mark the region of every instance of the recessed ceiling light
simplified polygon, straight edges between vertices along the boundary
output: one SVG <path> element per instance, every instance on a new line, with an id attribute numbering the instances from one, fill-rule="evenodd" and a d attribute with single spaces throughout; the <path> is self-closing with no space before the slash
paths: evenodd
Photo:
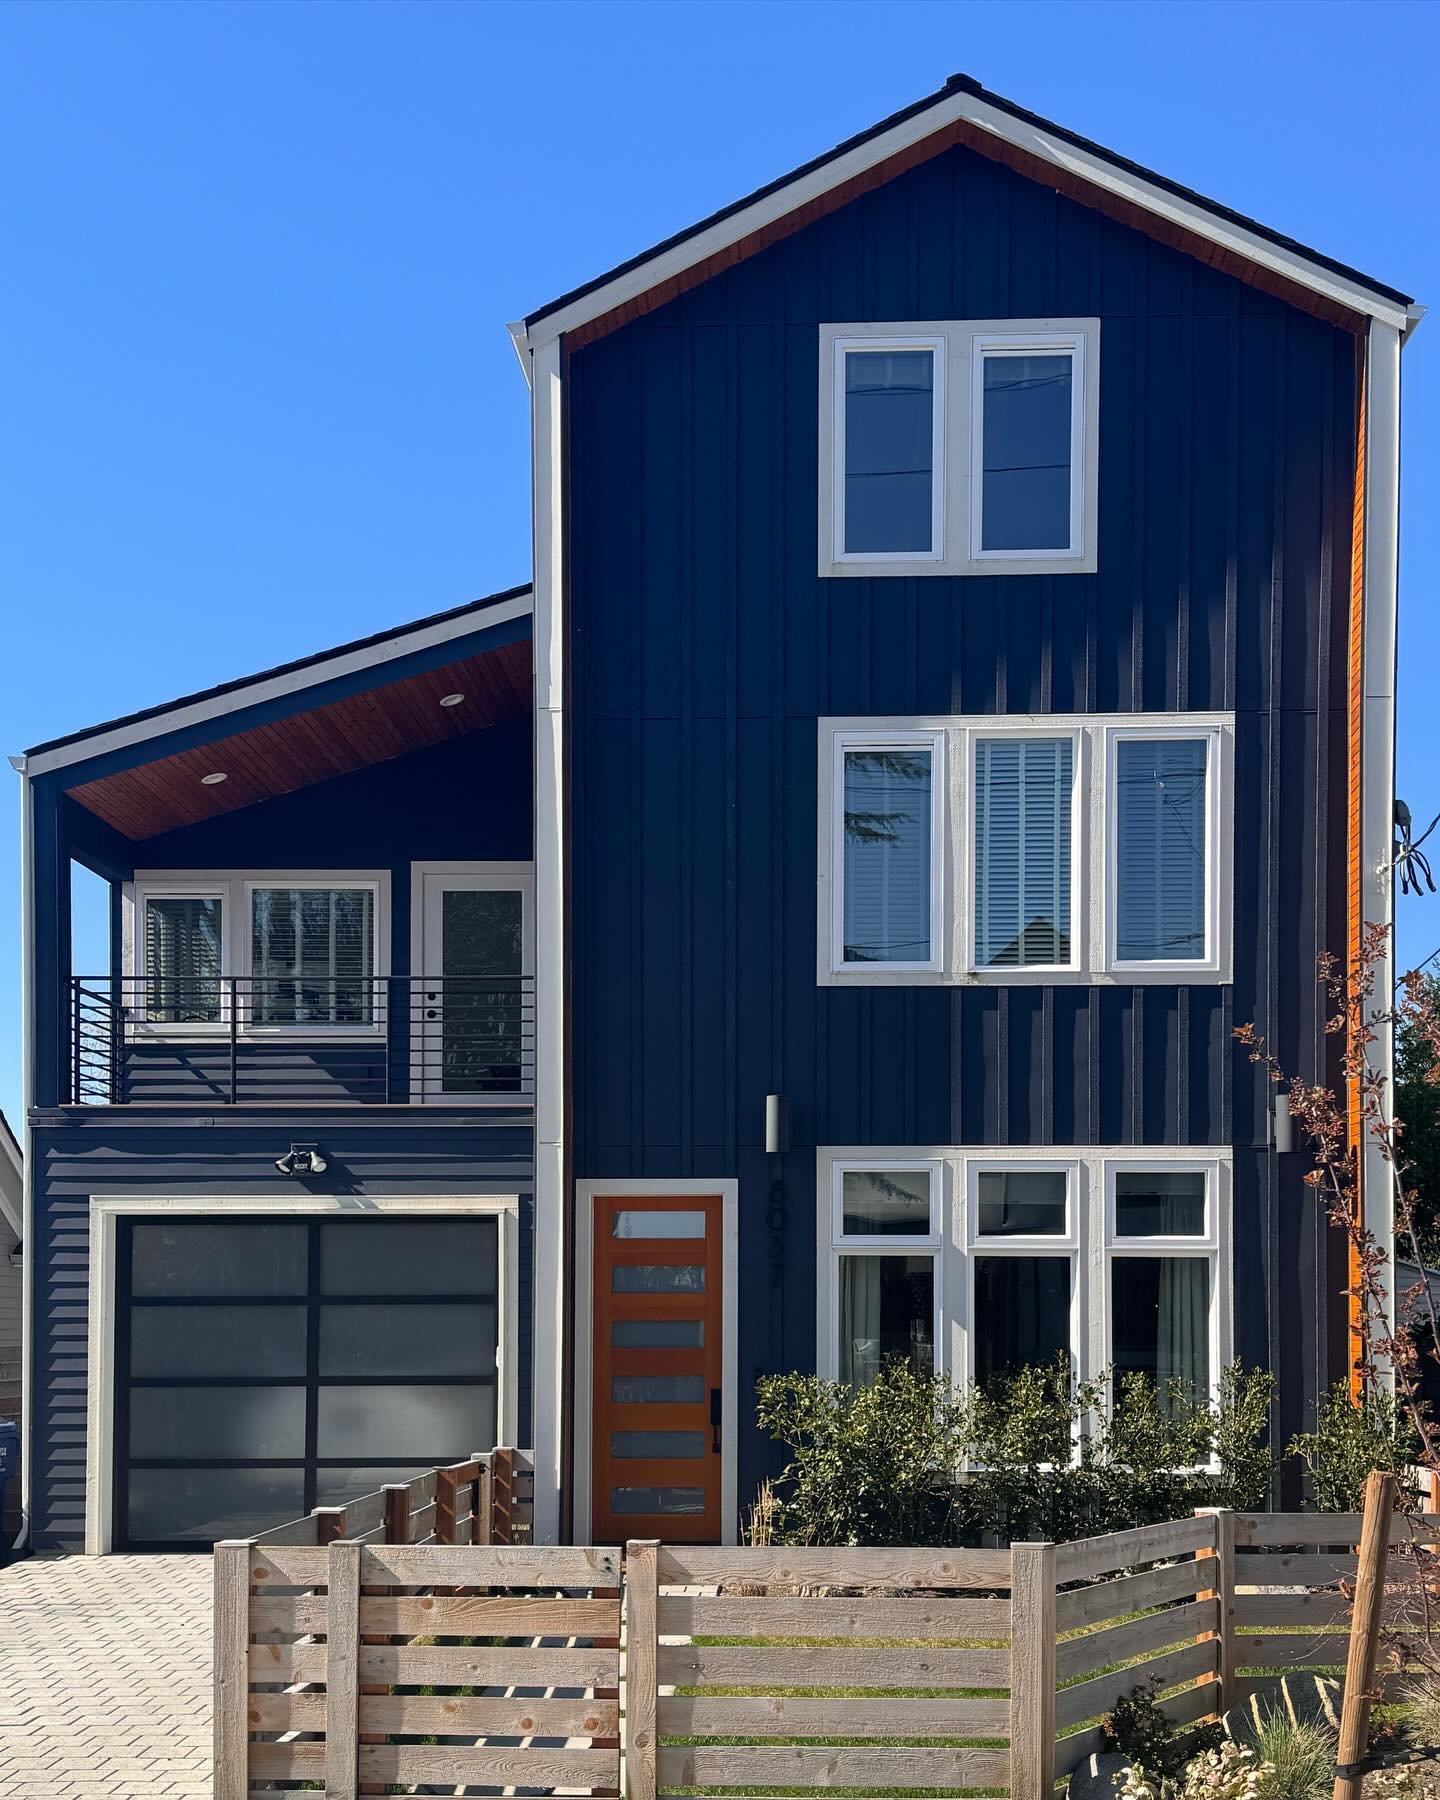
<path id="1" fill-rule="evenodd" d="M 202 785 L 217 785 L 229 779 L 226 771 L 214 771 L 201 777 Z"/>
<path id="2" fill-rule="evenodd" d="M 466 696 L 462 693 L 454 692 L 441 697 L 439 703 L 441 707 L 448 708 L 458 706 L 464 702 Z"/>

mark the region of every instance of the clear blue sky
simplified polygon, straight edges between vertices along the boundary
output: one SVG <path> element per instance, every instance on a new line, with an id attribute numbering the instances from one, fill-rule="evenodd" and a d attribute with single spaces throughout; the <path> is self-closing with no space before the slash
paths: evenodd
<path id="1" fill-rule="evenodd" d="M 424 4 L 25 4 L 0 10 L 0 322 L 6 366 L 0 409 L 0 749 L 7 751 L 470 598 L 530 575 L 525 392 L 504 323 L 936 87 L 956 70 L 1440 307 L 1434 124 L 1440 6 L 1364 4 L 865 4 Z M 1439 508 L 1422 504 L 1440 475 L 1440 315 L 1423 326 L 1406 358 L 1400 790 L 1424 819 L 1440 808 Z M 0 764 L 0 1106 L 19 1114 L 17 783 Z M 1440 896 L 1402 908 L 1401 951 L 1416 961 L 1440 944 Z"/>

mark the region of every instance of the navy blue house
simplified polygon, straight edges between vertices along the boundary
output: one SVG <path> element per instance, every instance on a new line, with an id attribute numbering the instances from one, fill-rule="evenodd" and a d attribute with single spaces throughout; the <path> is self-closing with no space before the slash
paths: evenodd
<path id="1" fill-rule="evenodd" d="M 511 327 L 533 395 L 535 585 L 28 752 L 27 1512 L 34 1542 L 95 1548 L 206 1542 L 500 1441 L 533 1445 L 540 1536 L 728 1539 L 768 1460 L 752 1419 L 756 1375 L 796 1367 L 860 1381 L 894 1353 L 972 1381 L 1064 1350 L 1085 1374 L 1130 1367 L 1212 1388 L 1232 1360 L 1277 1372 L 1274 1433 L 1288 1436 L 1349 1359 L 1344 1260 L 1301 1183 L 1305 1164 L 1232 1032 L 1252 1019 L 1300 1074 L 1327 1072 L 1317 955 L 1351 953 L 1364 920 L 1389 920 L 1400 347 L 1419 316 L 1405 296 L 955 77 L 936 95 Z M 72 861 L 112 883 L 110 967 L 71 968 L 67 908 Z M 1384 1172 L 1365 1167 L 1366 1216 L 1389 1235 Z"/>

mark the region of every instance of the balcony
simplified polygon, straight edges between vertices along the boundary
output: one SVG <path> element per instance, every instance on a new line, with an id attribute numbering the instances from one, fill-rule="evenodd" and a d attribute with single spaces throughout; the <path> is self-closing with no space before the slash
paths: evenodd
<path id="1" fill-rule="evenodd" d="M 206 976 L 72 977 L 70 984 L 66 1104 L 82 1106 L 250 1107 L 361 1105 L 528 1105 L 534 1096 L 535 986 L 532 976 L 397 976 L 359 980 Z"/>

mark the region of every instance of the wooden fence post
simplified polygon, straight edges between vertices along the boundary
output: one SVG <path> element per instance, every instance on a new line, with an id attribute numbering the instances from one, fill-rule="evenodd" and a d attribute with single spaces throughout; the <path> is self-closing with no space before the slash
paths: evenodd
<path id="1" fill-rule="evenodd" d="M 1055 1545 L 1047 1542 L 1011 1544 L 1010 1800 L 1053 1800 L 1055 1752 L 1056 1626 Z"/>
<path id="2" fill-rule="evenodd" d="M 623 1742 L 626 1800 L 656 1800 L 657 1773 L 658 1540 L 628 1541 L 625 1554 L 626 1693 Z"/>
<path id="3" fill-rule="evenodd" d="M 1238 1699 L 1235 1671 L 1237 1652 L 1234 1624 L 1235 1598 L 1235 1514 L 1228 1508 L 1197 1508 L 1196 1517 L 1213 1517 L 1217 1535 L 1213 1550 L 1196 1552 L 1197 1562 L 1213 1562 L 1215 1567 L 1199 1570 L 1200 1581 L 1211 1581 L 1212 1585 L 1198 1594 L 1203 1599 L 1213 1594 L 1217 1602 L 1218 1632 L 1218 1674 L 1219 1690 L 1217 1711 L 1224 1714 Z"/>
<path id="4" fill-rule="evenodd" d="M 214 1800 L 246 1800 L 249 1790 L 248 1651 L 251 1543 L 248 1539 L 217 1542 L 213 1551 L 214 1631 L 213 1720 Z"/>
<path id="5" fill-rule="evenodd" d="M 494 1542 L 494 1518 L 493 1485 L 490 1464 L 490 1453 L 476 1452 L 472 1459 L 477 1467 L 472 1503 L 472 1544 L 489 1545 Z"/>
<path id="6" fill-rule="evenodd" d="M 383 1541 L 387 1544 L 408 1545 L 410 1541 L 411 1517 L 409 1486 L 404 1483 L 386 1483 L 382 1487 L 384 1510 Z"/>
<path id="7" fill-rule="evenodd" d="M 1344 1767 L 1361 1761 L 1367 1753 L 1375 1671 L 1383 1612 L 1386 1565 L 1395 1500 L 1396 1481 L 1394 1475 L 1374 1471 L 1367 1477 L 1364 1493 L 1364 1515 L 1358 1558 L 1336 1763 Z M 1332 1800 L 1361 1800 L 1363 1777 L 1336 1776 Z"/>
<path id="8" fill-rule="evenodd" d="M 453 1544 L 457 1542 L 457 1522 L 459 1510 L 459 1493 L 461 1482 L 457 1470 L 465 1465 L 453 1465 L 446 1468 L 437 1469 L 436 1476 L 434 1536 L 437 1544 Z"/>
<path id="9" fill-rule="evenodd" d="M 357 1789 L 359 1689 L 358 1674 L 360 1573 L 363 1548 L 358 1543 L 338 1540 L 329 1544 L 327 1572 L 328 1586 L 326 1684 L 325 1792 L 328 1800 L 355 1800 Z"/>
<path id="10" fill-rule="evenodd" d="M 514 1483 L 513 1450 L 507 1447 L 497 1447 L 491 1456 L 493 1541 L 497 1543 L 514 1543 Z"/>
<path id="11" fill-rule="evenodd" d="M 316 1542 L 321 1548 L 345 1535 L 345 1508 L 338 1506 L 317 1506 L 312 1511 L 316 1532 Z"/>

